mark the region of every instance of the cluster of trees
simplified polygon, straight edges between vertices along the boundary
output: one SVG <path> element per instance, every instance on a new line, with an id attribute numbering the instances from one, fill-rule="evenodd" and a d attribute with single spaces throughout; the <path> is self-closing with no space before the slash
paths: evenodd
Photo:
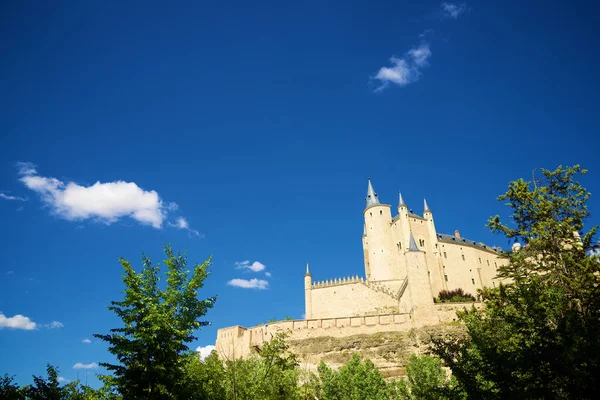
<path id="1" fill-rule="evenodd" d="M 143 257 L 143 270 L 137 274 L 127 261 L 121 260 L 124 270 L 125 298 L 108 307 L 122 319 L 124 326 L 97 337 L 107 342 L 119 364 L 102 363 L 113 374 L 102 376 L 104 387 L 95 391 L 76 382 L 60 387 L 56 369 L 48 366 L 48 378 L 34 377 L 34 385 L 18 388 L 9 376 L 0 379 L 0 398 L 15 399 L 304 399 L 340 400 L 345 399 L 595 399 L 600 383 L 600 263 L 594 239 L 596 226 L 584 233 L 584 222 L 589 215 L 586 205 L 590 195 L 574 178 L 587 172 L 576 166 L 543 171 L 540 179 L 511 181 L 507 192 L 498 198 L 512 209 L 512 222 L 505 225 L 497 215 L 488 221 L 490 229 L 524 245 L 520 251 L 504 253 L 509 263 L 498 271 L 508 283 L 479 291 L 478 296 L 485 304 L 485 309 L 466 308 L 458 314 L 466 329 L 465 335 L 434 340 L 430 355 L 413 356 L 408 364 L 406 379 L 386 381 L 372 363 L 355 355 L 345 366 L 335 370 L 322 363 L 313 373 L 302 369 L 296 356 L 288 351 L 284 335 L 277 335 L 249 360 L 219 360 L 214 352 L 203 361 L 186 346 L 194 339 L 193 331 L 208 323 L 199 321 L 213 305 L 217 298 L 197 299 L 198 291 L 207 275 L 210 260 L 194 267 L 191 275 L 186 269 L 186 257 L 166 247 L 166 289 L 159 286 L 159 268 Z"/>

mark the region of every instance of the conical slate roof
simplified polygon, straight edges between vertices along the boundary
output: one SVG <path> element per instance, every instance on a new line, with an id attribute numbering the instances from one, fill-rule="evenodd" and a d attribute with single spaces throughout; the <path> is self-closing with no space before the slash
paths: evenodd
<path id="1" fill-rule="evenodd" d="M 368 182 L 368 190 L 366 200 L 366 207 L 368 207 L 375 204 L 380 204 L 378 197 L 374 190 L 371 182 L 369 177 Z"/>

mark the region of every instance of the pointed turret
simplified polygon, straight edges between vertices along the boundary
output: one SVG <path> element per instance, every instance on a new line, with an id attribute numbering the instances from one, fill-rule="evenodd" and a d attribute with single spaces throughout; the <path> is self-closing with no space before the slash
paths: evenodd
<path id="1" fill-rule="evenodd" d="M 420 251 L 417 246 L 413 235 L 411 231 L 410 233 L 409 250 L 407 251 Z"/>
<path id="2" fill-rule="evenodd" d="M 369 177 L 368 180 L 368 190 L 366 200 L 366 207 L 368 207 L 375 204 L 380 204 L 378 197 L 373 188 L 373 187 Z"/>
<path id="3" fill-rule="evenodd" d="M 309 269 L 309 265 L 307 261 L 306 267 L 306 271 L 305 276 L 310 276 L 308 275 L 312 276 Z"/>
<path id="4" fill-rule="evenodd" d="M 399 203 L 398 208 L 404 207 L 408 207 L 407 206 L 403 199 L 401 192 L 399 192 Z"/>
<path id="5" fill-rule="evenodd" d="M 428 213 L 427 212 L 431 213 L 431 210 L 430 210 L 428 205 L 426 199 L 424 199 L 424 213 Z"/>

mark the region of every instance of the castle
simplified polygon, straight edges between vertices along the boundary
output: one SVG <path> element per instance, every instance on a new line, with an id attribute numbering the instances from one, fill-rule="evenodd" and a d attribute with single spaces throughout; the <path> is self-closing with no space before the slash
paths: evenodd
<path id="1" fill-rule="evenodd" d="M 245 357 L 252 347 L 258 347 L 276 331 L 289 331 L 292 339 L 297 339 L 321 336 L 346 336 L 357 333 L 373 333 L 394 330 L 408 330 L 414 327 L 437 324 L 454 318 L 456 307 L 448 304 L 435 304 L 434 299 L 441 290 L 461 289 L 474 295 L 478 289 L 497 285 L 500 281 L 496 277 L 497 268 L 506 261 L 498 257 L 502 249 L 462 238 L 457 229 L 453 235 L 441 234 L 436 231 L 433 214 L 425 200 L 423 216 L 419 216 L 409 209 L 400 193 L 397 215 L 392 217 L 390 205 L 381 203 L 369 178 L 368 184 L 362 241 L 364 254 L 365 277 L 349 277 L 317 282 L 313 281 L 308 264 L 304 275 L 305 321 L 286 321 L 249 328 L 239 326 L 219 329 L 216 342 L 217 352 L 223 357 Z"/>

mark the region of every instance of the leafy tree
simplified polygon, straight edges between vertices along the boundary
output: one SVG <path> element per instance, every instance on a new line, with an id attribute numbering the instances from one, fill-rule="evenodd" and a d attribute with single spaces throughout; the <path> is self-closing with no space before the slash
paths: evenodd
<path id="1" fill-rule="evenodd" d="M 174 254 L 170 246 L 166 245 L 163 249 L 167 259 L 163 262 L 166 268 L 166 288 L 162 289 L 159 285 L 159 265 L 153 266 L 150 259 L 143 254 L 142 259 L 143 269 L 138 274 L 128 261 L 121 257 L 120 262 L 124 270 L 123 281 L 125 285 L 123 301 L 113 301 L 109 307 L 123 322 L 123 327 L 112 329 L 110 335 L 95 334 L 94 336 L 109 343 L 109 351 L 117 357 L 119 364 L 101 363 L 104 367 L 113 372 L 114 376 L 110 379 L 118 392 L 125 398 L 165 399 L 178 398 L 186 383 L 184 377 L 186 359 L 183 355 L 190 350 L 186 344 L 195 339 L 192 332 L 210 323 L 198 320 L 215 304 L 216 296 L 201 301 L 197 298 L 198 292 L 209 273 L 207 269 L 210 264 L 210 259 L 200 265 L 196 263 L 190 278 L 185 254 Z"/>
<path id="2" fill-rule="evenodd" d="M 584 221 L 589 215 L 586 205 L 590 195 L 574 178 L 587 172 L 578 166 L 564 168 L 560 167 L 554 171 L 542 170 L 543 178 L 528 182 L 521 179 L 510 184 L 507 192 L 498 198 L 512 208 L 512 225 L 504 224 L 497 215 L 487 222 L 492 231 L 524 244 L 520 250 L 503 254 L 509 264 L 499 269 L 499 277 L 506 279 L 507 283 L 497 288 L 481 290 L 480 295 L 486 309 L 480 312 L 474 308 L 458 313 L 467 326 L 467 335 L 460 339 L 436 341 L 435 351 L 450 368 L 469 398 L 501 399 L 506 398 L 584 399 L 594 397 L 600 383 L 597 378 L 600 374 L 600 264 L 597 256 L 593 255 L 595 227 L 584 233 Z"/>
<path id="3" fill-rule="evenodd" d="M 442 367 L 442 363 L 439 358 L 426 355 L 411 355 L 406 368 L 407 374 L 407 379 L 389 382 L 392 389 L 392 398 L 412 400 L 430 400 L 459 399 L 464 398 L 464 394 L 456 389 L 456 382 L 454 378 L 448 378 L 447 374 Z"/>
<path id="4" fill-rule="evenodd" d="M 33 400 L 62 400 L 65 395 L 64 389 L 60 387 L 60 383 L 58 381 L 58 369 L 48 363 L 46 371 L 48 376 L 45 380 L 43 377 L 33 376 L 34 384 L 27 386 L 24 390 L 27 398 Z"/>
<path id="5" fill-rule="evenodd" d="M 19 386 L 14 383 L 14 377 L 6 374 L 2 377 L 0 377 L 0 398 L 8 400 L 20 400 L 25 398 L 23 391 L 19 387 Z"/>
<path id="6" fill-rule="evenodd" d="M 389 398 L 389 390 L 384 379 L 371 361 L 367 359 L 362 363 L 359 354 L 354 354 L 348 363 L 343 366 L 337 371 L 333 370 L 323 362 L 318 366 L 318 370 L 321 381 L 321 398 L 325 400 L 381 400 Z"/>

